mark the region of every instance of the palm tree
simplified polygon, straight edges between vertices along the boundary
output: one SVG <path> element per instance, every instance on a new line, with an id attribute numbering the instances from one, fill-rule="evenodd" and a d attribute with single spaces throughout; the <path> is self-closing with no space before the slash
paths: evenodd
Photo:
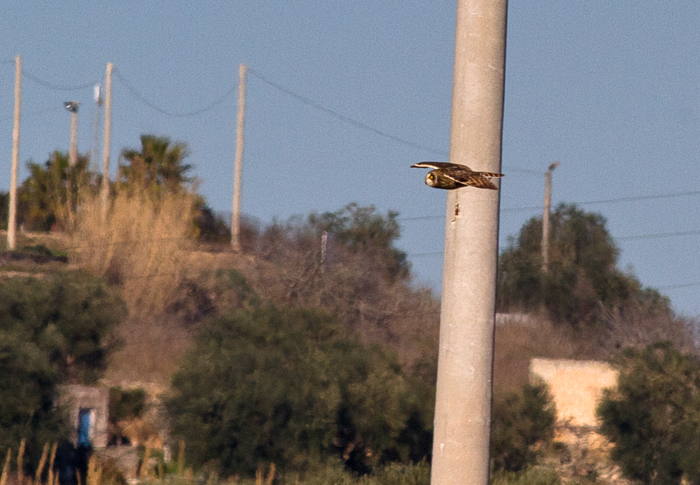
<path id="1" fill-rule="evenodd" d="M 47 231 L 54 227 L 65 230 L 69 224 L 71 215 L 75 213 L 79 204 L 80 191 L 96 187 L 96 174 L 89 169 L 89 158 L 85 155 L 79 155 L 76 166 L 70 167 L 68 153 L 56 151 L 50 155 L 48 160 L 41 164 L 30 161 L 26 164 L 31 175 L 23 182 L 19 195 L 20 203 L 20 220 L 28 229 L 33 230 Z M 68 185 L 70 181 L 70 197 L 68 197 Z"/>
<path id="2" fill-rule="evenodd" d="M 186 183 L 192 180 L 186 175 L 193 167 L 189 164 L 185 164 L 184 160 L 189 154 L 187 144 L 183 142 L 172 143 L 168 137 L 161 137 L 150 134 L 142 134 L 141 139 L 141 151 L 125 148 L 121 153 L 121 158 L 127 161 L 127 164 L 120 164 L 119 171 L 119 184 L 131 190 L 137 187 L 152 191 L 159 195 L 166 193 L 176 193 L 183 190 Z"/>

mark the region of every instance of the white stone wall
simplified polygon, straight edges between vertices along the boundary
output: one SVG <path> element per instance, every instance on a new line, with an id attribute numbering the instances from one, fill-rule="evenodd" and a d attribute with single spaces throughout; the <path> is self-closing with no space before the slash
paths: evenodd
<path id="1" fill-rule="evenodd" d="M 80 408 L 91 409 L 91 418 L 90 441 L 93 448 L 103 448 L 107 446 L 108 432 L 108 414 L 109 390 L 105 387 L 97 387 L 77 385 L 67 385 L 63 386 L 59 386 L 59 405 L 67 411 L 71 433 L 71 441 L 77 446 L 78 434 L 78 421 Z"/>
<path id="2" fill-rule="evenodd" d="M 596 361 L 583 361 L 556 359 L 547 359 L 535 358 L 530 361 L 530 375 L 531 381 L 541 379 L 547 384 L 553 397 L 557 413 L 557 420 L 560 424 L 568 421 L 573 426 L 594 427 L 598 425 L 595 414 L 596 406 L 605 388 L 612 388 L 616 386 L 618 373 L 608 363 Z"/>

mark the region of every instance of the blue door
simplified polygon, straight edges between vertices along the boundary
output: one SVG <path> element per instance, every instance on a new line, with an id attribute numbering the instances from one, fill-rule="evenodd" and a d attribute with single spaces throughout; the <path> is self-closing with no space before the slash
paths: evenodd
<path id="1" fill-rule="evenodd" d="M 92 409 L 86 408 L 82 408 L 79 410 L 78 425 L 78 446 L 88 447 L 90 444 L 91 410 Z"/>

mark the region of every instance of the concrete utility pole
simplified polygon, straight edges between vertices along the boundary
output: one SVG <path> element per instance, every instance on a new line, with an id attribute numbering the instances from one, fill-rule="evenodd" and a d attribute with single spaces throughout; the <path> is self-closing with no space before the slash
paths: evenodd
<path id="1" fill-rule="evenodd" d="M 77 164 L 77 119 L 79 104 L 77 101 L 70 101 L 68 102 L 64 102 L 65 109 L 71 113 L 71 132 L 69 156 L 69 166 L 66 172 L 66 209 L 69 229 L 73 231 L 74 225 L 72 191 L 72 175 L 73 169 Z"/>
<path id="2" fill-rule="evenodd" d="M 77 101 L 70 101 L 64 103 L 65 109 L 71 113 L 71 136 L 70 141 L 69 164 L 73 168 L 77 163 L 77 119 L 79 104 Z"/>
<path id="3" fill-rule="evenodd" d="M 454 484 L 487 485 L 489 480 L 489 450 L 492 386 L 493 340 L 497 273 L 499 191 L 464 188 L 448 192 L 447 198 L 445 242 L 438 369 L 431 484 L 436 485 Z M 474 170 L 500 172 L 504 85 L 507 0 L 458 0 L 457 9 L 451 129 L 450 162 L 467 164 Z"/>
<path id="4" fill-rule="evenodd" d="M 15 85 L 15 89 L 14 93 L 15 97 L 14 114 L 13 139 L 11 175 L 11 181 L 9 199 L 9 207 L 8 230 L 7 234 L 9 250 L 14 250 L 16 246 L 16 219 L 17 197 L 17 180 L 19 147 L 19 129 L 21 105 L 21 56 L 16 56 L 15 61 L 16 66 Z"/>
<path id="5" fill-rule="evenodd" d="M 231 233 L 231 246 L 234 251 L 241 251 L 240 234 L 240 217 L 241 183 L 244 144 L 245 98 L 245 86 L 247 65 L 241 64 L 239 67 L 239 90 L 237 119 L 236 142 L 234 173 L 234 184 L 232 210 Z"/>
<path id="6" fill-rule="evenodd" d="M 94 87 L 94 95 L 95 107 L 93 119 L 93 139 L 91 143 L 90 154 L 90 164 L 97 163 L 98 154 L 99 134 L 101 125 L 100 124 L 100 110 L 104 102 L 104 99 L 102 95 L 102 86 L 98 82 Z"/>
<path id="7" fill-rule="evenodd" d="M 542 250 L 542 272 L 547 274 L 549 263 L 549 245 L 550 223 L 551 188 L 551 178 L 553 170 L 557 168 L 560 162 L 553 162 L 548 168 L 547 172 L 545 172 L 545 206 L 543 216 L 543 227 L 542 242 L 541 246 Z"/>
<path id="8" fill-rule="evenodd" d="M 113 63 L 109 62 L 106 68 L 105 93 L 105 113 L 104 130 L 103 153 L 103 174 L 101 191 L 102 205 L 102 213 L 103 221 L 106 220 L 109 196 L 109 185 L 110 181 L 109 166 L 111 135 L 111 109 L 112 105 L 111 86 Z"/>

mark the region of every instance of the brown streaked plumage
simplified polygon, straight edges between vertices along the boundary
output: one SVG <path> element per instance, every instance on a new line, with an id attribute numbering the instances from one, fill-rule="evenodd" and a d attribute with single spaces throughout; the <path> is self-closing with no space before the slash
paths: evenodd
<path id="1" fill-rule="evenodd" d="M 464 165 L 447 162 L 440 162 L 426 161 L 411 165 L 412 168 L 433 168 L 426 176 L 425 183 L 431 187 L 452 190 L 468 186 L 493 190 L 497 190 L 497 186 L 488 178 L 501 178 L 504 174 L 492 172 L 477 172 Z"/>

